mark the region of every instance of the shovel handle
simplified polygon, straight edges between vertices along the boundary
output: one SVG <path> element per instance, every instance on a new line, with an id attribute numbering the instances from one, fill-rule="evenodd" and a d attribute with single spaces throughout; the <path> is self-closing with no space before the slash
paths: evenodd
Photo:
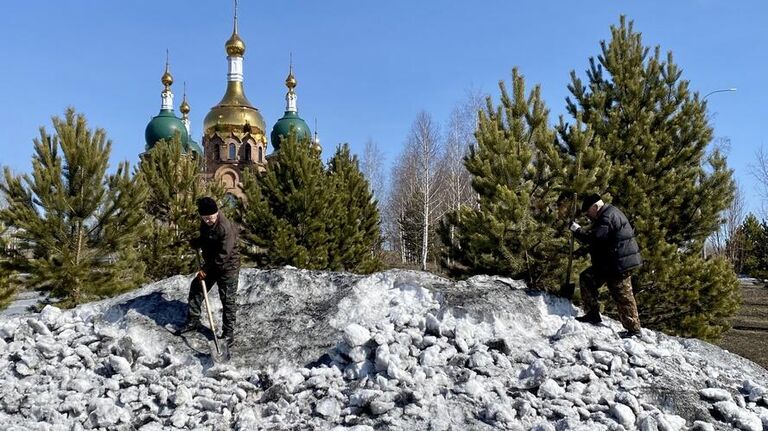
<path id="1" fill-rule="evenodd" d="M 568 262 L 565 277 L 565 281 L 561 287 L 561 296 L 571 299 L 573 295 L 575 288 L 574 284 L 571 281 L 571 274 L 573 266 L 574 252 L 574 240 L 575 236 L 573 232 L 571 232 L 568 251 Z M 574 220 L 576 215 L 576 209 L 577 193 L 573 193 L 573 199 L 571 216 L 571 220 Z"/>
<path id="2" fill-rule="evenodd" d="M 203 292 L 206 309 L 210 327 L 213 334 L 214 343 L 217 351 L 217 354 L 221 354 L 220 348 L 216 334 L 216 330 L 213 318 L 209 301 L 207 293 L 207 289 L 206 285 L 205 280 L 201 279 L 201 284 Z"/>

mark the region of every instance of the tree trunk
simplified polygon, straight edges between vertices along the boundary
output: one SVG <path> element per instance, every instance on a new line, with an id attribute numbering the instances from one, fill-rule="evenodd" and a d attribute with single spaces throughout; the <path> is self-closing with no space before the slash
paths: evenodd
<path id="1" fill-rule="evenodd" d="M 400 241 L 401 263 L 404 264 L 406 263 L 406 256 L 405 233 L 405 229 L 404 229 L 401 221 L 398 221 L 398 226 Z M 404 216 L 404 212 L 401 208 L 400 216 L 400 220 L 403 220 Z"/>
<path id="2" fill-rule="evenodd" d="M 424 172 L 423 187 L 424 192 L 423 195 L 423 220 L 422 245 L 421 268 L 425 272 L 427 268 L 428 245 L 429 237 L 429 230 L 430 222 L 429 224 L 430 210 L 430 190 L 429 179 L 430 171 L 428 166 L 425 162 L 426 168 Z"/>

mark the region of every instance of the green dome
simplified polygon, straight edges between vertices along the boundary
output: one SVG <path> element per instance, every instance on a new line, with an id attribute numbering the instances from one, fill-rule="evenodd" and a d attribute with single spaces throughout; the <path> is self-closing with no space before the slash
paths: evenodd
<path id="1" fill-rule="evenodd" d="M 201 146 L 195 141 L 191 138 L 189 138 L 188 142 L 187 140 L 187 145 L 184 146 L 185 151 L 189 152 L 191 149 L 191 151 L 196 153 L 200 156 L 202 157 L 203 155 L 203 151 Z"/>
<path id="2" fill-rule="evenodd" d="M 307 124 L 296 112 L 286 111 L 283 117 L 276 122 L 270 135 L 273 149 L 278 152 L 280 144 L 280 135 L 285 139 L 289 136 L 291 129 L 294 128 L 296 132 L 298 140 L 309 139 L 311 138 L 311 134 Z"/>
<path id="3" fill-rule="evenodd" d="M 148 123 L 145 132 L 145 142 L 146 140 L 145 150 L 148 151 L 152 149 L 160 139 L 164 139 L 169 142 L 178 131 L 180 138 L 183 145 L 189 142 L 188 134 L 185 126 L 181 119 L 175 116 L 172 110 L 164 109 Z"/>

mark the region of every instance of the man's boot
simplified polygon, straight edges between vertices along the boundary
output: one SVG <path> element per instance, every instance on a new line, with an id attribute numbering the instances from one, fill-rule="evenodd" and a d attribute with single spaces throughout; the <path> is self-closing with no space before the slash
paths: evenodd
<path id="1" fill-rule="evenodd" d="M 599 313 L 600 312 L 589 312 L 585 314 L 586 315 L 576 317 L 576 320 L 583 323 L 587 323 L 595 325 L 600 324 L 602 321 L 601 317 Z"/>
<path id="2" fill-rule="evenodd" d="M 187 319 L 183 325 L 177 329 L 175 335 L 181 335 L 187 333 L 199 331 L 202 325 L 200 323 L 198 318 L 194 318 L 192 319 Z"/>
<path id="3" fill-rule="evenodd" d="M 619 337 L 623 339 L 630 338 L 641 335 L 641 332 L 638 330 L 627 330 L 619 332 Z"/>
<path id="4" fill-rule="evenodd" d="M 234 335 L 233 331 L 229 331 L 225 330 L 222 334 L 221 338 L 226 344 L 229 349 L 233 348 L 234 342 Z"/>

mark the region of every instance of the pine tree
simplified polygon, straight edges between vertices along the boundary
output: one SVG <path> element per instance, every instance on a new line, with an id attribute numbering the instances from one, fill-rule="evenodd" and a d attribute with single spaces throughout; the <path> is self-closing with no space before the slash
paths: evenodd
<path id="1" fill-rule="evenodd" d="M 381 263 L 377 256 L 382 243 L 378 207 L 368 182 L 360 170 L 357 157 L 352 155 L 348 145 L 344 144 L 338 147 L 333 157 L 329 160 L 328 173 L 328 180 L 334 199 L 330 201 L 336 206 L 335 215 L 329 221 L 329 236 L 333 243 L 329 247 L 329 257 L 328 268 L 334 270 L 343 270 L 361 273 L 369 273 L 381 268 Z"/>
<path id="2" fill-rule="evenodd" d="M 761 223 L 754 214 L 749 214 L 737 231 L 735 236 L 739 238 L 742 248 L 738 253 L 738 258 L 737 267 L 741 268 L 742 273 L 754 277 L 762 279 L 768 279 L 768 221 L 764 220 Z"/>
<path id="3" fill-rule="evenodd" d="M 706 104 L 690 91 L 670 53 L 663 60 L 658 47 L 649 56 L 649 49 L 642 45 L 641 36 L 622 16 L 619 27 L 611 27 L 611 42 L 601 42 L 602 53 L 597 60 L 591 57 L 587 86 L 572 72 L 572 83 L 568 86 L 574 99 L 567 98 L 567 109 L 572 116 L 584 122 L 595 135 L 592 145 L 603 151 L 611 165 L 610 176 L 604 189 L 597 181 L 592 192 L 598 192 L 625 212 L 634 226 L 645 264 L 637 274 L 635 285 L 641 320 L 647 326 L 681 335 L 708 338 L 716 337 L 729 326 L 728 318 L 737 309 L 739 302 L 738 282 L 728 264 L 718 259 L 704 261 L 701 256 L 704 240 L 720 226 L 722 213 L 731 203 L 735 186 L 724 156 L 715 150 L 707 154 L 707 146 L 712 139 L 712 130 L 706 119 Z M 598 177 L 603 172 L 589 172 Z"/>
<path id="4" fill-rule="evenodd" d="M 141 257 L 147 268 L 147 276 L 154 280 L 165 278 L 177 274 L 191 273 L 198 265 L 195 253 L 190 247 L 189 241 L 197 235 L 201 219 L 197 216 L 196 200 L 203 196 L 212 196 L 220 202 L 223 195 L 223 188 L 216 183 L 204 183 L 199 179 L 201 160 L 190 154 L 185 153 L 178 136 L 169 142 L 161 139 L 140 162 L 136 178 L 148 187 L 148 195 L 144 205 L 146 233 L 140 244 Z"/>
<path id="5" fill-rule="evenodd" d="M 16 290 L 13 278 L 14 275 L 12 265 L 11 267 L 9 257 L 13 251 L 10 249 L 7 237 L 9 235 L 8 230 L 1 222 L 0 224 L 0 309 L 5 308 L 11 301 Z"/>
<path id="6" fill-rule="evenodd" d="M 111 143 L 102 129 L 90 130 L 84 116 L 68 108 L 63 119 L 53 117 L 54 135 L 50 135 L 44 127 L 40 127 L 40 137 L 35 139 L 31 174 L 15 176 L 5 167 L 5 183 L 0 187 L 9 207 L 0 210 L 0 221 L 16 229 L 12 235 L 19 245 L 19 252 L 12 257 L 11 264 L 15 270 L 30 274 L 26 282 L 30 287 L 50 291 L 52 296 L 66 298 L 62 305 L 73 305 L 99 297 L 115 294 L 136 287 L 143 279 L 144 269 L 135 252 L 135 245 L 141 232 L 141 223 L 144 216 L 141 209 L 147 191 L 130 176 L 128 162 L 119 164 L 114 174 L 107 174 Z"/>
<path id="7" fill-rule="evenodd" d="M 498 274 L 524 279 L 531 287 L 554 290 L 558 284 L 560 260 L 552 257 L 565 250 L 565 242 L 557 233 L 553 226 L 557 213 L 556 202 L 557 194 L 551 183 L 541 151 L 552 144 L 555 135 L 548 124 L 548 112 L 540 96 L 540 89 L 537 85 L 526 98 L 524 78 L 515 68 L 512 73 L 512 96 L 508 94 L 504 83 L 500 81 L 501 105 L 495 108 L 488 98 L 486 110 L 480 113 L 477 133 L 477 146 L 472 145 L 464 163 L 472 176 L 472 186 L 479 198 L 477 208 L 466 206 L 448 214 L 439 231 L 448 250 L 444 263 L 453 274 Z M 451 227 L 454 227 L 453 243 L 450 238 Z"/>
<path id="8" fill-rule="evenodd" d="M 579 260 L 574 254 L 575 249 L 580 246 L 567 228 L 571 221 L 576 220 L 579 215 L 580 199 L 593 190 L 605 190 L 611 170 L 611 161 L 605 158 L 605 152 L 593 142 L 596 138 L 592 130 L 577 117 L 575 124 L 566 123 L 562 115 L 556 129 L 559 138 L 550 145 L 540 145 L 538 157 L 545 167 L 541 168 L 541 180 L 547 183 L 556 197 L 556 213 L 540 221 L 550 226 L 559 240 L 567 241 L 567 246 L 563 248 L 555 248 L 552 260 L 567 262 L 564 266 L 553 267 L 558 274 L 562 274 L 563 286 L 568 295 L 572 295 L 573 286 L 578 278 L 577 274 L 589 265 L 583 260 Z"/>
<path id="9" fill-rule="evenodd" d="M 328 267 L 328 248 L 331 241 L 327 230 L 328 219 L 340 216 L 332 212 L 333 205 L 329 202 L 331 198 L 322 162 L 307 140 L 298 140 L 293 131 L 287 139 L 283 139 L 279 149 L 269 160 L 266 171 L 260 174 L 245 170 L 242 178 L 244 198 L 238 205 L 236 217 L 243 230 L 242 239 L 245 245 L 244 254 L 255 262 L 258 266 L 267 267 L 287 265 L 310 269 L 324 269 Z"/>

